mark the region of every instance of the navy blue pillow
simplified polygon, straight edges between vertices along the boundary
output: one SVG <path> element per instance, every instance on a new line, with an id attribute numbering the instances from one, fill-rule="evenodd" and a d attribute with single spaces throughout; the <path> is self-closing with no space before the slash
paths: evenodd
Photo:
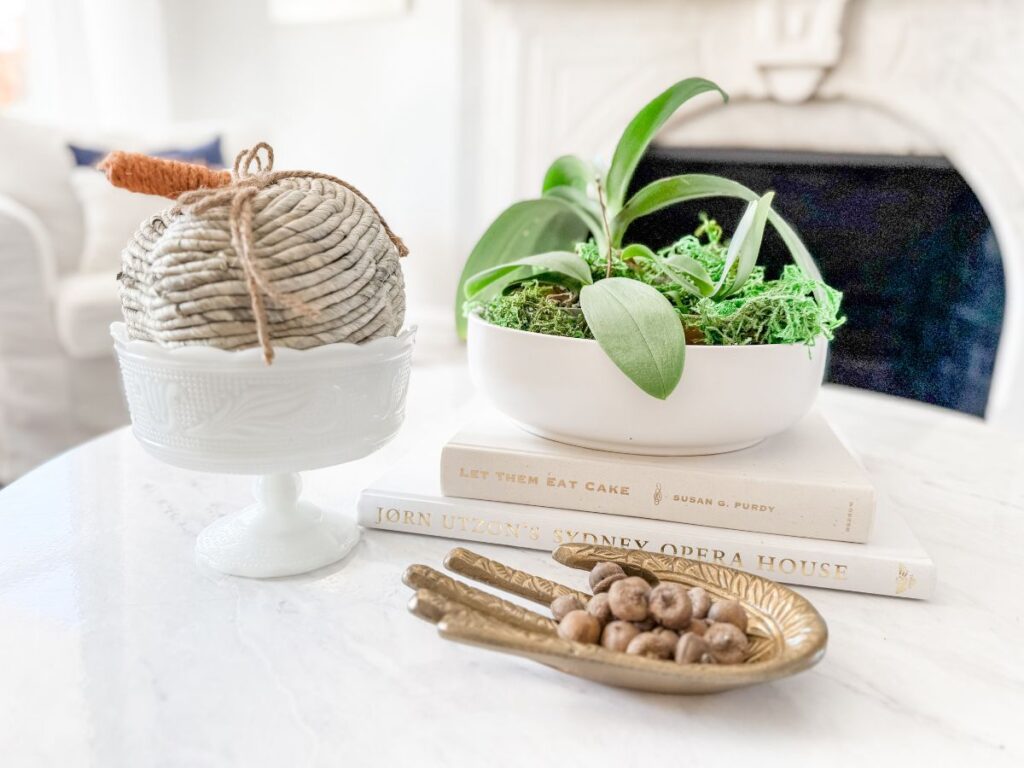
<path id="1" fill-rule="evenodd" d="M 81 147 L 71 144 L 67 144 L 73 155 L 76 166 L 83 166 L 90 167 L 94 166 L 104 158 L 108 152 L 103 150 Z"/>
<path id="2" fill-rule="evenodd" d="M 154 152 L 148 152 L 153 156 L 193 163 L 199 163 L 214 168 L 223 167 L 224 163 L 221 145 L 221 137 L 217 136 L 209 142 L 194 147 L 182 148 L 170 148 Z M 83 147 L 68 143 L 68 146 L 73 155 L 76 166 L 93 167 L 106 156 L 110 150 L 97 148 Z"/>

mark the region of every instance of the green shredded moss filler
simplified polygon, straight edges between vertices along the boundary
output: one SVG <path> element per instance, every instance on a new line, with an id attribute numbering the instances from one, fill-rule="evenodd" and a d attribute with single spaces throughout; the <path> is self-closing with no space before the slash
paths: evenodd
<path id="1" fill-rule="evenodd" d="M 846 319 L 838 315 L 842 294 L 827 285 L 808 279 L 796 265 L 786 265 L 779 280 L 764 281 L 762 268 L 757 268 L 738 293 L 725 299 L 700 298 L 682 318 L 686 329 L 699 333 L 705 344 L 722 345 L 812 343 L 819 335 L 831 340 L 835 331 Z M 823 300 L 820 304 L 813 295 L 817 288 Z"/>
<path id="2" fill-rule="evenodd" d="M 545 334 L 575 338 L 592 338 L 589 329 L 578 305 L 567 305 L 560 300 L 563 296 L 570 302 L 576 298 L 553 286 L 527 280 L 509 293 L 494 298 L 483 307 L 482 316 L 484 320 L 502 327 Z"/>
<path id="3" fill-rule="evenodd" d="M 668 278 L 655 264 L 626 262 L 616 256 L 612 261 L 611 276 L 637 279 L 659 290 L 675 307 L 685 328 L 688 342 L 715 345 L 731 345 L 812 343 L 820 336 L 830 339 L 846 318 L 840 315 L 841 293 L 823 283 L 809 279 L 796 265 L 786 265 L 778 280 L 765 280 L 763 267 L 756 267 L 739 292 L 726 298 L 714 299 L 696 296 L 679 283 Z M 483 318 L 499 326 L 540 333 L 578 338 L 593 338 L 578 305 L 578 297 L 562 288 L 527 280 L 483 305 Z M 721 227 L 703 214 L 698 230 L 657 253 L 661 257 L 676 254 L 688 256 L 701 263 L 715 282 L 721 277 L 727 252 Z M 577 245 L 576 251 L 590 266 L 594 280 L 605 278 L 607 268 L 606 258 L 591 241 Z"/>

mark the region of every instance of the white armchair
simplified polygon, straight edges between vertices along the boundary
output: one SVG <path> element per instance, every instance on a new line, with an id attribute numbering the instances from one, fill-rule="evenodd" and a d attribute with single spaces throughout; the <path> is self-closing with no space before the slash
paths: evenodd
<path id="1" fill-rule="evenodd" d="M 80 272 L 83 238 L 83 212 L 71 184 L 72 157 L 67 147 L 69 136 L 55 129 L 0 119 L 0 483 L 7 483 L 48 458 L 76 444 L 128 422 L 108 328 L 121 317 L 115 272 Z M 130 139 L 106 136 L 87 142 L 99 146 L 133 148 L 164 145 L 194 145 L 218 132 L 209 125 L 176 126 L 160 136 Z M 250 138 L 247 131 L 230 136 L 224 146 L 229 151 Z"/>
<path id="2" fill-rule="evenodd" d="M 0 196 L 0 337 L 0 482 L 7 482 L 58 452 L 127 421 L 107 331 L 109 324 L 121 315 L 113 275 L 78 275 L 59 266 L 51 236 L 37 213 L 10 197 Z"/>

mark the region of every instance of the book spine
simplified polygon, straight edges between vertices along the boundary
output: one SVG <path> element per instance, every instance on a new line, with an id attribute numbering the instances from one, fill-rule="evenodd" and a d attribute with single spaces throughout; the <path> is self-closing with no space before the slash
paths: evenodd
<path id="1" fill-rule="evenodd" d="M 443 449 L 441 463 L 441 489 L 446 496 L 516 503 L 705 525 L 776 534 L 861 543 L 868 541 L 874 509 L 874 490 L 869 486 L 839 486 L 808 482 L 797 483 L 739 474 L 730 476 L 693 470 L 665 468 L 601 460 L 554 457 L 449 444 Z"/>
<path id="2" fill-rule="evenodd" d="M 765 544 L 756 534 L 742 534 L 746 541 L 737 541 L 738 533 L 723 537 L 710 528 L 694 531 L 692 527 L 667 522 L 510 505 L 472 504 L 377 492 L 373 488 L 362 493 L 357 506 L 359 524 L 370 528 L 548 551 L 568 543 L 587 543 L 630 548 L 719 563 L 788 584 L 926 600 L 934 589 L 935 565 L 924 559 L 852 552 L 837 555 L 816 547 L 814 540 L 794 539 L 792 545 Z"/>

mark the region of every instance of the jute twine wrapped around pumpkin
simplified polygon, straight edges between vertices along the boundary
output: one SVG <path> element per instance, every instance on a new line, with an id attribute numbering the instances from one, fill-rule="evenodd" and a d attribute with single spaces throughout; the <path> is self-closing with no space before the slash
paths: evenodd
<path id="1" fill-rule="evenodd" d="M 353 186 L 330 175 L 309 171 L 273 171 L 273 149 L 263 142 L 238 155 L 231 173 L 126 153 L 112 153 L 101 166 L 114 184 L 135 191 L 177 198 L 176 205 L 141 225 L 123 252 L 120 293 L 128 336 L 168 346 L 207 345 L 229 350 L 260 346 L 268 364 L 274 359 L 273 346 L 301 349 L 338 342 L 362 342 L 400 332 L 405 312 L 404 284 L 399 258 L 408 252 L 370 201 Z"/>

